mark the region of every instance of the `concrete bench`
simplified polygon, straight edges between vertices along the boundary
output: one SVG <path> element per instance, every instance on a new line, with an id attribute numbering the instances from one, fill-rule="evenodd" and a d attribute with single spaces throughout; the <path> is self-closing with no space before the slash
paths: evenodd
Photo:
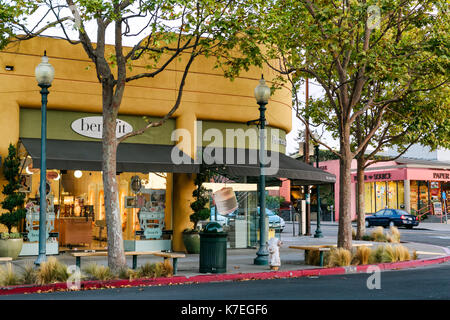
<path id="1" fill-rule="evenodd" d="M 319 245 L 315 246 L 289 246 L 289 248 L 303 250 L 305 251 L 305 262 L 307 259 L 309 251 L 319 251 L 320 259 L 320 265 L 322 268 L 323 264 L 323 253 L 331 250 L 332 246 L 328 246 L 324 245 L 322 246 Z"/>
<path id="2" fill-rule="evenodd" d="M 137 257 L 143 255 L 150 255 L 162 257 L 166 260 L 167 259 L 172 258 L 173 274 L 176 275 L 177 271 L 177 266 L 178 258 L 184 258 L 186 254 L 180 253 L 165 252 L 155 251 L 126 251 L 124 255 L 133 257 L 133 264 L 132 268 L 137 270 Z M 100 252 L 74 252 L 70 254 L 76 258 L 76 263 L 77 267 L 81 268 L 81 257 L 104 256 L 108 256 L 108 253 L 104 251 Z"/>

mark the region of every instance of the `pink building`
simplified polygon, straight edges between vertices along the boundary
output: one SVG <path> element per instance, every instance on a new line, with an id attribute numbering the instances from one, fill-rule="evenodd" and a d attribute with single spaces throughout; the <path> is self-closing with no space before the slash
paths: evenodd
<path id="1" fill-rule="evenodd" d="M 365 212 L 368 214 L 373 213 L 385 207 L 403 209 L 409 212 L 424 212 L 429 211 L 433 214 L 438 214 L 450 205 L 448 197 L 450 194 L 450 163 L 440 161 L 408 159 L 404 158 L 393 161 L 379 162 L 368 167 L 365 171 Z M 335 194 L 335 219 L 337 220 L 339 216 L 339 160 L 332 160 L 328 161 L 320 162 L 320 168 L 335 175 L 336 175 Z M 352 219 L 356 219 L 356 198 L 357 194 L 356 185 L 356 159 L 352 163 L 351 207 Z"/>

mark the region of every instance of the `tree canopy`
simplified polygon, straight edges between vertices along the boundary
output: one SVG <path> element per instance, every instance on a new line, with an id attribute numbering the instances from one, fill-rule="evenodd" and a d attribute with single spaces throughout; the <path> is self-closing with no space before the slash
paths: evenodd
<path id="1" fill-rule="evenodd" d="M 350 162 L 371 145 L 376 148 L 381 140 L 397 141 L 401 143 L 422 139 L 434 147 L 448 140 L 448 122 L 449 116 L 448 99 L 450 62 L 448 5 L 446 1 L 384 0 L 361 1 L 355 0 L 341 1 L 274 0 L 270 1 L 254 1 L 254 13 L 248 20 L 246 40 L 266 45 L 268 49 L 262 52 L 263 58 L 279 75 L 279 86 L 287 80 L 292 82 L 294 90 L 307 77 L 322 85 L 324 96 L 309 99 L 308 105 L 299 103 L 294 93 L 299 118 L 303 119 L 305 125 L 323 125 L 339 142 L 340 150 L 334 151 L 341 161 L 340 180 L 340 213 L 338 246 L 351 247 L 350 191 Z M 428 133 L 423 137 L 417 137 L 422 132 Z M 360 133 L 356 139 L 358 129 Z"/>

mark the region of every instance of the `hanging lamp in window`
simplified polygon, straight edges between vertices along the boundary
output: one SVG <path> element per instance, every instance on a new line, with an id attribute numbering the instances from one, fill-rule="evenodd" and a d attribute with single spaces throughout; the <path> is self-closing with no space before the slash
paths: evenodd
<path id="1" fill-rule="evenodd" d="M 225 215 L 234 212 L 238 207 L 238 205 L 235 193 L 232 188 L 228 187 L 224 187 L 213 194 L 217 212 L 222 215 Z"/>

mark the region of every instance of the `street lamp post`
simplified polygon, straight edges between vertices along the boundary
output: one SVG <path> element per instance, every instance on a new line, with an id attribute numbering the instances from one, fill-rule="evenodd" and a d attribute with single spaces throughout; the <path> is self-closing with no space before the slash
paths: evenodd
<path id="1" fill-rule="evenodd" d="M 37 266 L 46 261 L 46 222 L 47 218 L 46 181 L 46 148 L 47 126 L 47 97 L 49 93 L 48 89 L 51 85 L 54 77 L 54 67 L 48 62 L 48 58 L 45 51 L 40 64 L 36 67 L 35 72 L 36 79 L 41 90 L 42 105 L 41 110 L 41 155 L 40 178 L 40 199 L 39 222 L 39 253 L 35 263 Z"/>
<path id="2" fill-rule="evenodd" d="M 320 199 L 320 189 L 319 185 L 316 185 L 317 206 L 317 221 L 316 230 L 314 236 L 314 238 L 321 238 L 324 236 L 323 235 L 320 228 L 320 218 L 321 214 Z M 316 143 L 314 147 L 315 148 L 316 164 L 316 168 L 319 168 L 319 145 Z"/>
<path id="3" fill-rule="evenodd" d="M 255 265 L 268 265 L 268 256 L 269 254 L 266 245 L 268 238 L 268 232 L 266 223 L 265 204 L 265 164 L 264 157 L 265 149 L 264 151 L 265 143 L 265 115 L 266 107 L 270 94 L 270 88 L 265 83 L 263 76 L 262 76 L 257 87 L 255 88 L 254 93 L 257 103 L 259 106 L 260 116 L 258 120 L 260 137 L 260 150 L 259 161 L 260 167 L 259 188 L 259 204 L 260 210 L 259 214 L 260 218 L 259 224 L 260 230 L 260 234 L 259 249 L 257 253 L 257 257 L 253 260 Z"/>

